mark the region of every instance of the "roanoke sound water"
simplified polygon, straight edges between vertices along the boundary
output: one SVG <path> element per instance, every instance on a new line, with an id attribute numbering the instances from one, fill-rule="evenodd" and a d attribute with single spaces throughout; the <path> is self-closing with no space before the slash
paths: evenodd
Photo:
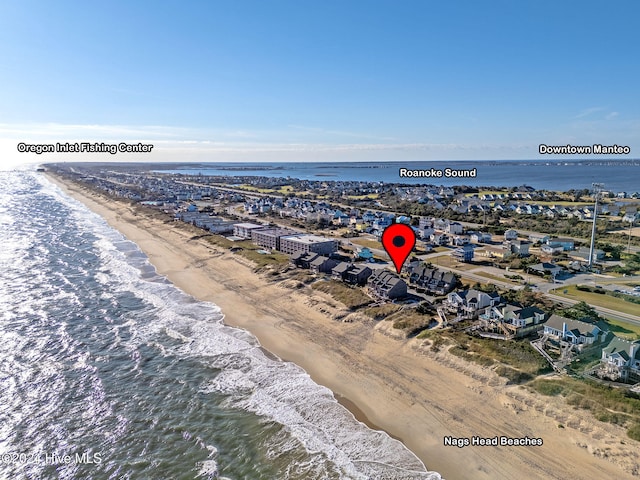
<path id="1" fill-rule="evenodd" d="M 426 471 L 423 464 L 399 442 L 356 421 L 334 398 L 329 390 L 314 383 L 301 368 L 266 354 L 251 334 L 223 325 L 223 313 L 214 304 L 196 301 L 158 275 L 138 248 L 98 217 L 35 172 L 0 172 L 0 478 L 15 479 L 319 479 L 437 479 L 440 475 Z"/>

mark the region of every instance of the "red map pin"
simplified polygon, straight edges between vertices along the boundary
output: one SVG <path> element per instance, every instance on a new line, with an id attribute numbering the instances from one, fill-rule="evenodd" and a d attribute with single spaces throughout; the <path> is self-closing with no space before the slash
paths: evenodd
<path id="1" fill-rule="evenodd" d="M 415 232 L 410 226 L 403 224 L 396 223 L 387 227 L 382 234 L 381 241 L 384 248 L 392 260 L 396 268 L 397 273 L 399 274 L 404 263 L 415 246 L 416 240 Z"/>

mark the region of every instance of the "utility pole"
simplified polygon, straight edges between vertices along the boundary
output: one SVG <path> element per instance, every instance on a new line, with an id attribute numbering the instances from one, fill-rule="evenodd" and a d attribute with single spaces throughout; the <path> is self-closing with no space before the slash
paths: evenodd
<path id="1" fill-rule="evenodd" d="M 588 267 L 589 265 L 589 270 L 593 270 L 594 258 L 594 253 L 596 230 L 597 212 L 599 195 L 604 185 L 603 183 L 592 183 L 594 191 L 595 199 L 595 205 L 593 215 L 593 221 L 591 241 L 590 245 L 589 260 Z"/>

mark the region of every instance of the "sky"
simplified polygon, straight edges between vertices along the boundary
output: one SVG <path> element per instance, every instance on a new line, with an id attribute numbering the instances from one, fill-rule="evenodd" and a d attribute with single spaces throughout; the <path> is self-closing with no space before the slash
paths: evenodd
<path id="1" fill-rule="evenodd" d="M 0 163 L 69 160 L 230 161 L 324 161 L 526 159 L 542 158 L 537 145 L 626 145 L 632 152 L 615 158 L 640 158 L 640 59 L 637 32 L 640 4 L 636 0 L 574 2 L 497 0 L 475 1 L 245 0 L 124 2 L 0 1 Z M 50 154 L 18 153 L 17 143 L 31 144 L 64 142 L 153 143 L 152 154 Z"/>

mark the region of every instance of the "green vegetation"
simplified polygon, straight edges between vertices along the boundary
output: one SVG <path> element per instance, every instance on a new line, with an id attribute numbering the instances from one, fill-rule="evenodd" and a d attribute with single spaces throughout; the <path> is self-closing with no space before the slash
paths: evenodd
<path id="1" fill-rule="evenodd" d="M 565 391 L 565 386 L 557 380 L 536 379 L 529 385 L 535 390 L 542 395 L 551 396 L 557 396 Z"/>
<path id="2" fill-rule="evenodd" d="M 581 291 L 574 285 L 554 289 L 552 293 L 561 296 L 588 303 L 588 304 L 602 307 L 630 314 L 635 316 L 640 317 L 640 305 L 629 301 L 624 298 L 617 298 L 610 295 L 595 293 L 592 291 Z"/>
<path id="3" fill-rule="evenodd" d="M 269 254 L 265 254 L 259 253 L 260 247 L 256 248 L 251 248 L 245 249 L 239 252 L 240 255 L 255 263 L 258 269 L 269 265 L 285 265 L 289 263 L 289 258 L 287 255 L 277 252 L 273 252 Z"/>
<path id="4" fill-rule="evenodd" d="M 402 307 L 398 305 L 394 304 L 383 304 L 385 305 L 366 307 L 361 312 L 370 317 L 374 320 L 383 320 L 402 309 Z"/>
<path id="5" fill-rule="evenodd" d="M 474 274 L 494 280 L 500 281 L 502 282 L 516 284 L 516 285 L 520 283 L 520 282 L 515 281 L 514 282 L 513 277 L 517 277 L 521 279 L 522 279 L 522 277 L 518 275 L 504 275 L 504 277 L 499 276 L 487 273 L 487 272 L 481 271 L 479 271 Z"/>
<path id="6" fill-rule="evenodd" d="M 638 422 L 627 430 L 627 433 L 630 438 L 637 441 L 640 441 L 640 422 Z"/>
<path id="7" fill-rule="evenodd" d="M 640 441 L 640 395 L 634 393 L 627 390 L 617 389 L 592 382 L 566 377 L 559 379 L 537 379 L 528 384 L 532 389 L 544 395 L 551 396 L 563 396 L 568 404 L 583 409 L 590 410 L 598 420 L 623 426 L 628 427 L 627 435 L 631 438 Z"/>
<path id="8" fill-rule="evenodd" d="M 418 335 L 423 331 L 427 329 L 432 320 L 432 316 L 420 313 L 415 309 L 411 308 L 405 308 L 389 316 L 386 320 L 393 322 L 393 328 L 404 330 L 407 337 L 412 337 Z"/>
<path id="9" fill-rule="evenodd" d="M 434 352 L 438 352 L 442 346 L 451 344 L 451 338 L 447 336 L 442 334 L 444 332 L 441 330 L 437 331 L 433 330 L 424 330 L 416 336 L 419 339 L 427 339 L 431 341 L 431 345 L 430 349 Z"/>
<path id="10" fill-rule="evenodd" d="M 338 301 L 342 302 L 346 307 L 352 310 L 355 310 L 371 303 L 372 299 L 363 292 L 360 288 L 354 287 L 350 287 L 341 282 L 334 280 L 327 281 L 317 281 L 310 286 L 314 289 L 328 294 Z"/>
<path id="11" fill-rule="evenodd" d="M 519 383 L 530 380 L 536 375 L 549 371 L 549 364 L 530 345 L 527 340 L 499 341 L 472 336 L 462 332 L 450 330 L 429 330 L 420 334 L 417 338 L 428 338 L 441 344 L 454 344 L 448 352 L 483 366 L 496 365 L 495 372 L 515 383 Z"/>
<path id="12" fill-rule="evenodd" d="M 349 200 L 363 200 L 367 199 L 370 200 L 374 200 L 379 198 L 379 194 L 377 193 L 370 193 L 372 194 L 358 195 L 350 195 L 343 197 Z"/>
<path id="13" fill-rule="evenodd" d="M 535 306 L 545 311 L 551 311 L 553 304 L 553 302 L 547 299 L 542 293 L 533 291 L 528 285 L 523 288 L 518 290 L 509 289 L 511 290 L 502 290 L 499 292 L 502 298 L 508 302 L 517 304 Z"/>
<path id="14" fill-rule="evenodd" d="M 267 266 L 272 265 L 280 266 L 285 265 L 289 262 L 289 257 L 276 251 L 269 254 L 258 253 L 262 248 L 248 241 L 233 242 L 219 235 L 206 234 L 190 238 L 192 239 L 199 238 L 205 238 L 212 244 L 228 250 L 233 248 L 238 249 L 235 253 L 255 263 L 257 270 Z"/>
<path id="15" fill-rule="evenodd" d="M 625 338 L 629 340 L 633 340 L 640 339 L 640 325 L 630 323 L 618 320 L 608 319 L 607 322 L 610 327 L 611 332 L 620 337 Z"/>
<path id="16" fill-rule="evenodd" d="M 381 242 L 364 238 L 355 238 L 351 240 L 351 242 L 360 246 L 365 247 L 372 249 L 376 249 L 380 250 L 383 248 Z"/>
<path id="17" fill-rule="evenodd" d="M 640 271 L 640 253 L 636 253 L 632 255 L 628 254 L 621 254 L 621 258 L 624 262 L 624 265 L 614 267 L 613 271 L 617 272 L 617 273 L 630 275 Z"/>

